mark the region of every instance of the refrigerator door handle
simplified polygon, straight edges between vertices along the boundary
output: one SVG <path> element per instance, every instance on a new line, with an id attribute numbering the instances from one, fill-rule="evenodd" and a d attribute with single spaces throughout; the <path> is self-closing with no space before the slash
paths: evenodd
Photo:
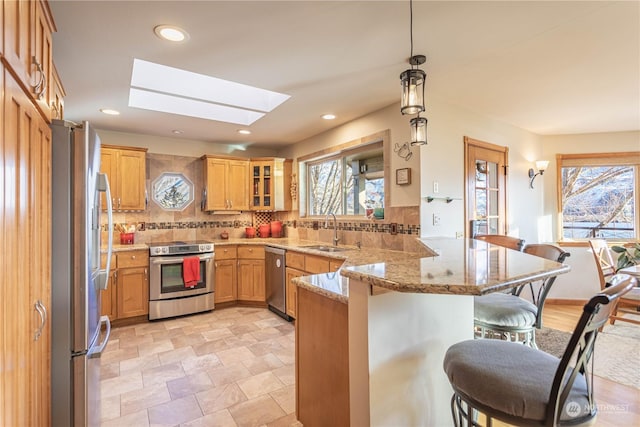
<path id="1" fill-rule="evenodd" d="M 106 267 L 104 270 L 100 270 L 98 284 L 99 289 L 106 290 L 108 286 L 113 244 L 113 209 L 109 181 L 107 175 L 99 172 L 98 177 L 98 191 L 102 192 L 106 192 L 107 209 L 108 223 L 108 247 L 107 252 Z"/>
<path id="2" fill-rule="evenodd" d="M 87 358 L 99 358 L 106 346 L 109 340 L 111 331 L 111 325 L 108 316 L 105 315 L 100 317 L 100 329 L 104 323 L 106 326 L 106 333 L 103 341 L 98 345 L 90 349 L 87 353 Z"/>

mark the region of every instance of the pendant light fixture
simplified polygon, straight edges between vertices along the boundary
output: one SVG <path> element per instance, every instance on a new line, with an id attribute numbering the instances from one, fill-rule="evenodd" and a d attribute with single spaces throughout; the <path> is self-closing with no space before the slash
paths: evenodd
<path id="1" fill-rule="evenodd" d="M 410 54 L 409 63 L 412 67 L 400 74 L 402 94 L 401 99 L 401 112 L 403 115 L 410 114 L 417 114 L 425 110 L 424 99 L 424 86 L 426 75 L 424 71 L 417 67 L 427 61 L 425 55 L 413 55 L 413 13 L 412 0 L 410 0 Z"/>
<path id="2" fill-rule="evenodd" d="M 411 141 L 410 143 L 412 146 L 417 145 L 427 145 L 427 133 L 426 135 L 427 127 L 427 119 L 419 115 L 415 117 L 410 120 L 411 130 Z"/>

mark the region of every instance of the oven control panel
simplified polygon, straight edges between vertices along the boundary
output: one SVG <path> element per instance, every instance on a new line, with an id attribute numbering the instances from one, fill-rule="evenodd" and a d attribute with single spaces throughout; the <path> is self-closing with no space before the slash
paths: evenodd
<path id="1" fill-rule="evenodd" d="M 150 252 L 150 256 L 174 255 L 187 254 L 209 253 L 214 252 L 214 244 L 209 242 L 195 242 L 191 243 L 183 242 L 170 242 L 168 243 L 159 243 L 151 244 L 149 248 Z"/>

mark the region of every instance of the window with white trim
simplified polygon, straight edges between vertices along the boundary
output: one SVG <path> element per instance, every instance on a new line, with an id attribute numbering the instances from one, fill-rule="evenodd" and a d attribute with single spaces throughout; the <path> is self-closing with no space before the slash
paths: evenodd
<path id="1" fill-rule="evenodd" d="M 634 240 L 638 238 L 640 226 L 638 213 L 639 209 L 640 152 L 627 152 L 625 153 L 614 153 L 557 155 L 559 200 L 559 222 L 560 238 L 565 240 L 570 239 L 575 240 L 599 238 L 619 241 Z"/>
<path id="2" fill-rule="evenodd" d="M 328 214 L 365 216 L 367 209 L 384 208 L 385 198 L 385 185 L 383 151 L 383 141 L 373 143 L 345 150 L 333 155 L 309 160 L 305 162 L 306 172 L 306 213 L 311 216 L 322 216 Z"/>

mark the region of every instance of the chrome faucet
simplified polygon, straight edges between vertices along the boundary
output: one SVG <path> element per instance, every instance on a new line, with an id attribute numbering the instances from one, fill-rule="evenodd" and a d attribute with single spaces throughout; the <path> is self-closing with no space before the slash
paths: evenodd
<path id="1" fill-rule="evenodd" d="M 327 229 L 328 227 L 329 220 L 329 216 L 333 216 L 333 223 L 334 221 L 333 227 L 334 233 L 333 242 L 334 246 L 337 246 L 340 239 L 337 236 L 337 222 L 336 215 L 333 213 L 327 213 L 325 220 L 324 228 Z"/>

